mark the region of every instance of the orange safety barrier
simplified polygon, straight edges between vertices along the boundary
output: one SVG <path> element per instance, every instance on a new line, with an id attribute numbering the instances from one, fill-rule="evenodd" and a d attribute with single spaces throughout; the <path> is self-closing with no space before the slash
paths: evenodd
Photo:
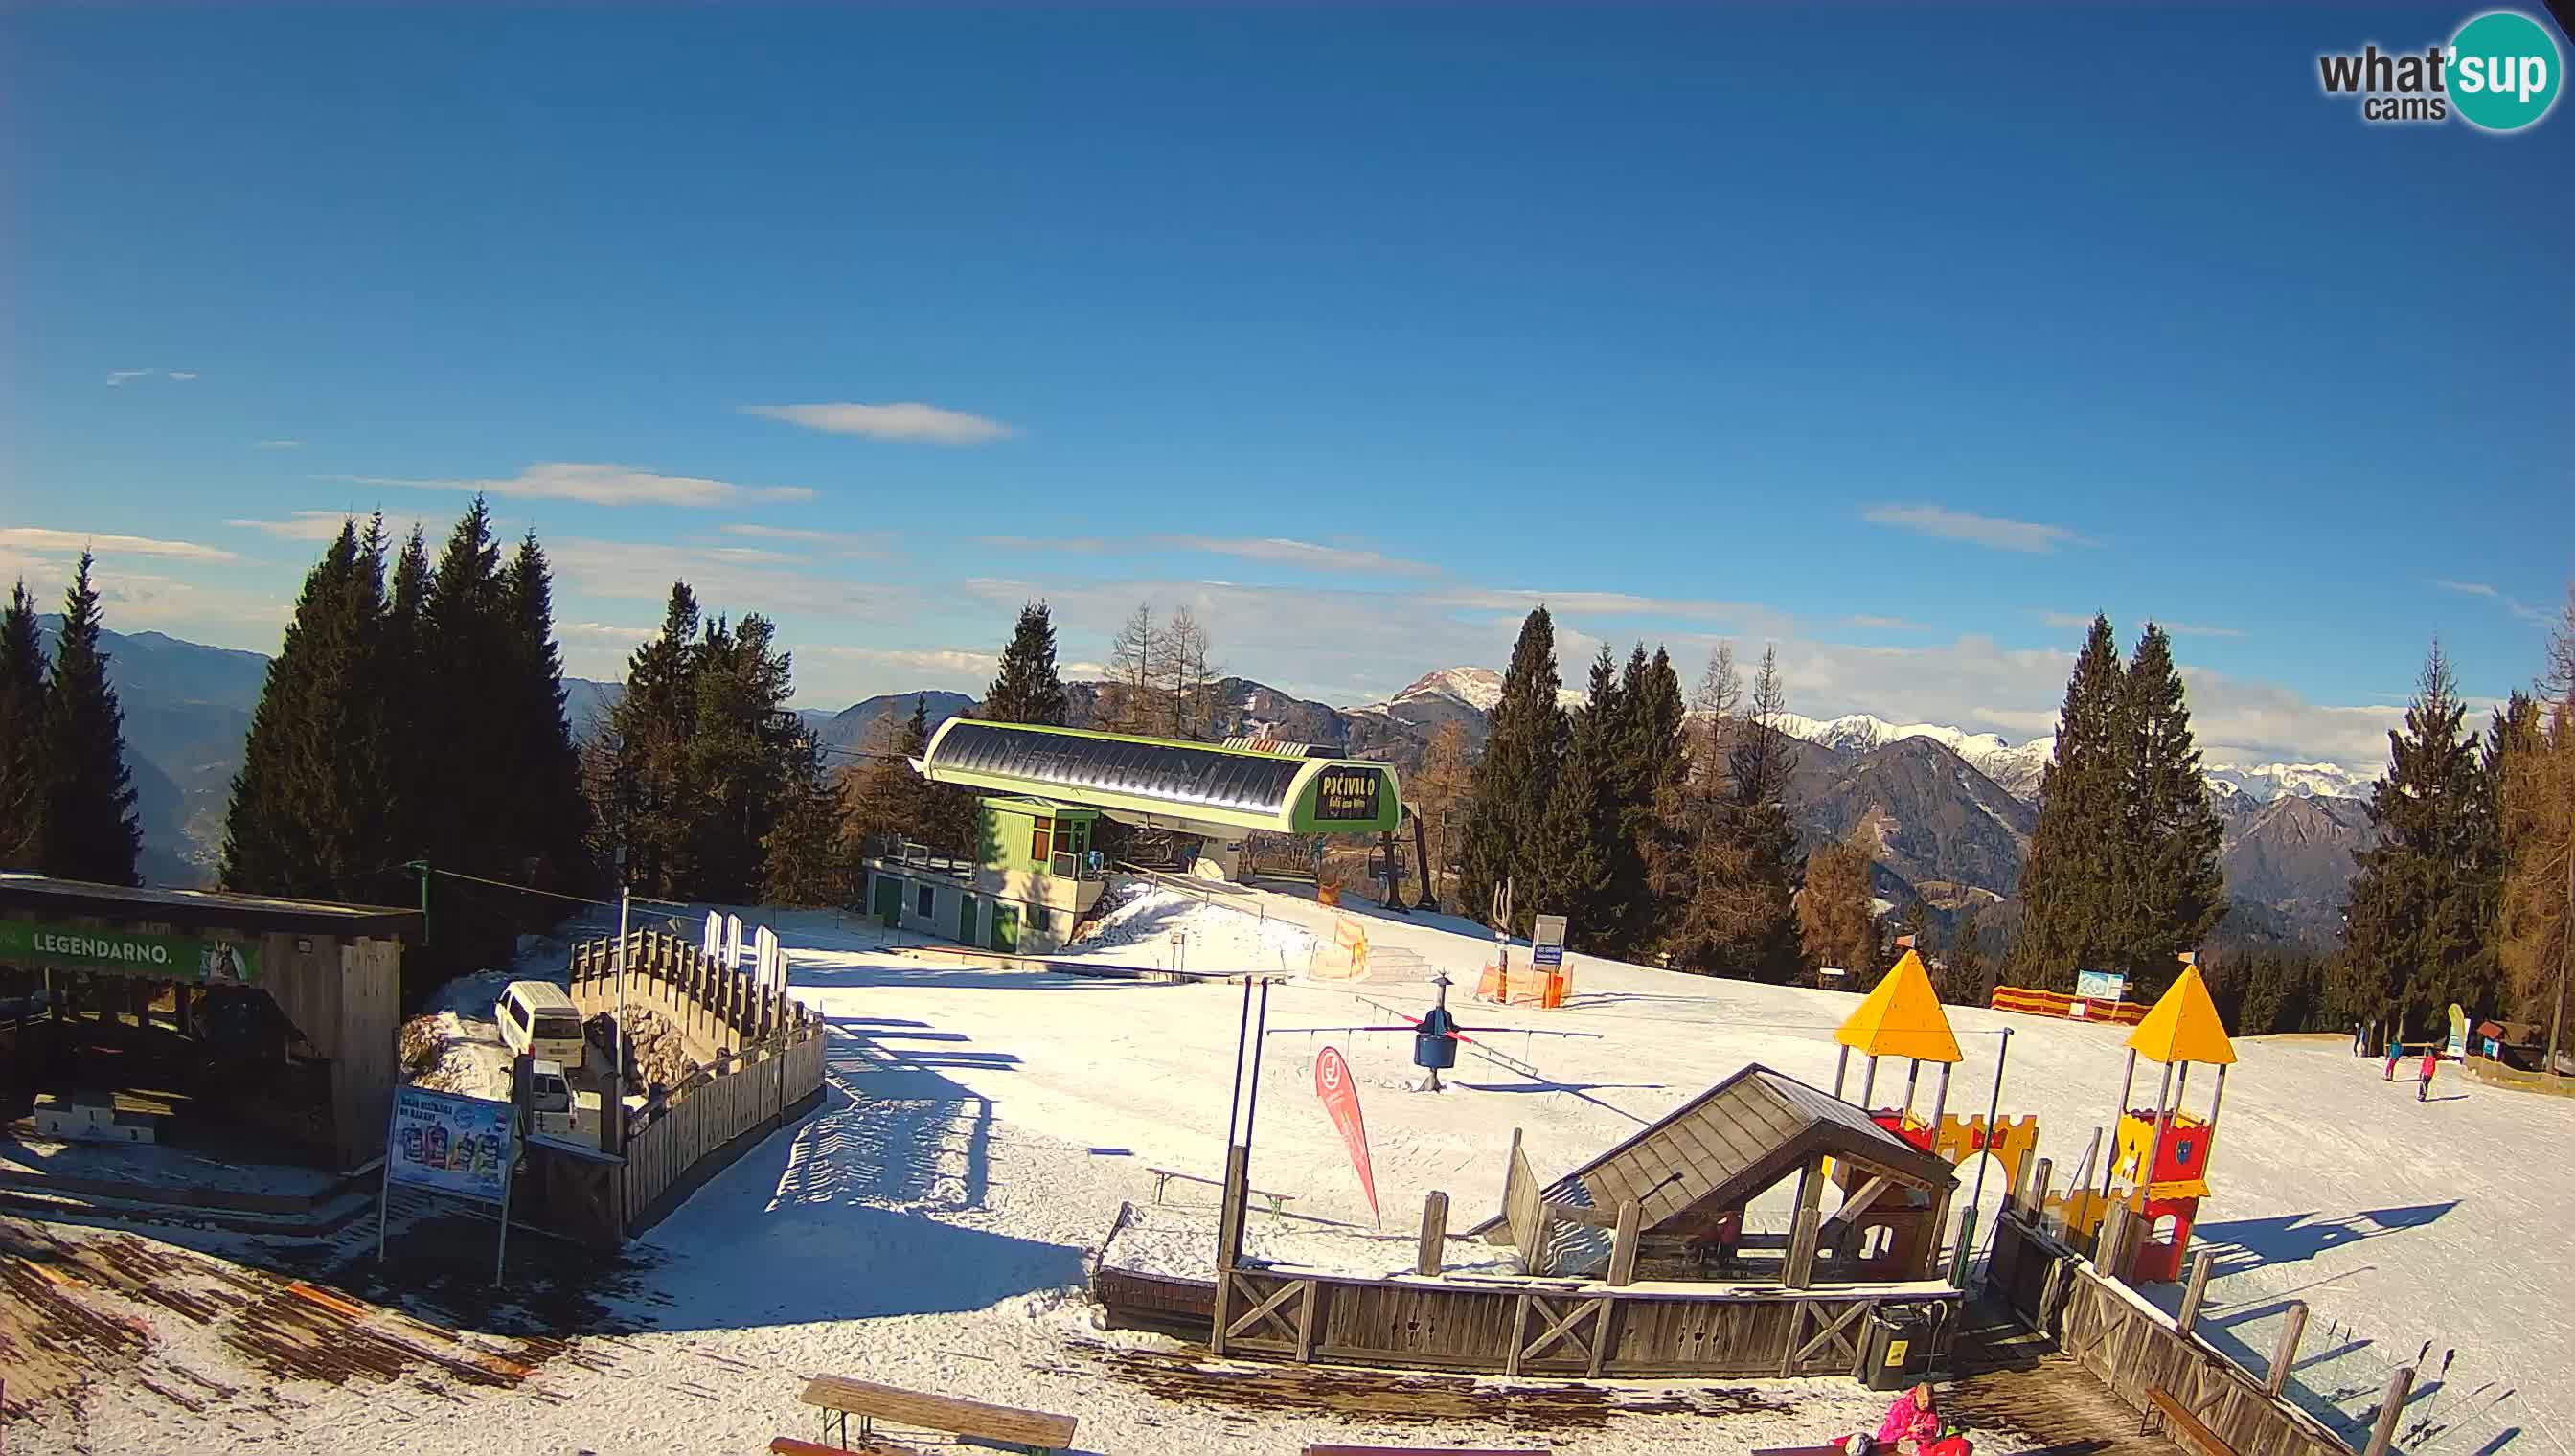
<path id="1" fill-rule="evenodd" d="M 1991 994 L 1989 1005 L 1996 1010 L 2132 1026 L 2143 1019 L 2149 1009 L 2144 1004 L 2130 1001 L 2109 1001 L 2017 987 L 1997 986 Z"/>
<path id="2" fill-rule="evenodd" d="M 1561 971 L 1542 971 L 1527 967 L 1513 974 L 1496 963 L 1488 962 L 1482 966 L 1475 995 L 1477 999 L 1500 1004 L 1529 1005 L 1550 1009 L 1561 1007 L 1569 988 L 1569 975 Z"/>

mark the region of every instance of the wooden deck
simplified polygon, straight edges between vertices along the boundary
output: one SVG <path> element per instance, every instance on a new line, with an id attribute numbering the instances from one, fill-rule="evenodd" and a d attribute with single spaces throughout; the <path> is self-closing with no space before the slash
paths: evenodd
<path id="1" fill-rule="evenodd" d="M 1991 1301 L 1970 1307 L 1951 1352 L 1952 1377 L 1939 1385 L 1941 1410 L 1971 1430 L 1999 1430 L 2035 1444 L 2048 1456 L 2183 1456 L 2159 1435 L 2140 1433 L 2138 1415 L 2049 1338 L 2024 1328 L 2006 1307 Z"/>

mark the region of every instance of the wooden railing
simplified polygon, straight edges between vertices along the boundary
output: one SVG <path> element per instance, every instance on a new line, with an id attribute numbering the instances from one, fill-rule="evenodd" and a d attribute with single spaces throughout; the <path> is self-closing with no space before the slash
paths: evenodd
<path id="1" fill-rule="evenodd" d="M 2295 1359 L 2294 1333 L 2268 1381 L 2234 1363 L 2184 1323 L 2194 1319 L 2197 1301 L 2186 1302 L 2182 1317 L 2169 1316 L 2097 1270 L 2090 1260 L 2027 1220 L 2015 1207 L 1999 1219 L 1989 1270 L 1989 1285 L 2029 1327 L 2056 1338 L 2061 1349 L 2130 1408 L 2145 1414 L 2152 1391 L 2164 1389 L 2241 1456 L 2353 1456 L 2352 1447 L 2285 1395 L 2286 1380 Z M 2384 1447 L 2373 1441 L 2370 1456 L 2381 1456 Z"/>
<path id="2" fill-rule="evenodd" d="M 697 944 L 665 932 L 637 929 L 626 937 L 621 998 L 629 1008 L 646 1007 L 677 1024 L 688 1042 L 710 1059 L 626 1114 L 616 1197 L 617 1237 L 631 1237 L 656 1223 L 709 1177 L 821 1097 L 827 1029 L 822 1017 L 791 995 L 705 957 Z M 620 1000 L 618 941 L 605 937 L 579 945 L 571 955 L 571 996 L 585 1015 L 616 1008 Z"/>

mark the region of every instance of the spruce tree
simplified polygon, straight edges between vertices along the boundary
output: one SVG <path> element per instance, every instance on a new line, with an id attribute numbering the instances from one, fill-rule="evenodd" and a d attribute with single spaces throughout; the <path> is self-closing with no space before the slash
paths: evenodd
<path id="1" fill-rule="evenodd" d="M 136 795 L 126 763 L 121 709 L 107 673 L 109 659 L 100 646 L 99 599 L 92 582 L 93 555 L 84 550 L 66 595 L 63 621 L 46 695 L 45 746 L 49 792 L 46 811 L 47 852 L 41 871 L 53 876 L 126 886 L 140 885 L 138 866 L 142 837 L 135 811 Z"/>
<path id="2" fill-rule="evenodd" d="M 779 816 L 788 780 L 795 770 L 800 723 L 786 707 L 793 690 L 791 656 L 774 648 L 774 627 L 764 616 L 752 612 L 730 627 L 722 618 L 706 625 L 698 645 L 694 716 L 683 758 L 686 779 L 695 786 L 696 798 L 682 814 L 695 867 L 694 897 L 737 902 L 757 894 L 762 868 L 762 843 Z"/>
<path id="3" fill-rule="evenodd" d="M 1564 914 L 1575 947 L 1601 954 L 1619 955 L 1621 929 L 1613 898 L 1629 843 L 1621 810 L 1621 736 L 1628 724 L 1625 703 L 1608 648 L 1603 643 L 1591 670 L 1586 701 L 1571 717 L 1568 745 L 1536 829 L 1542 848 L 1531 911 Z"/>
<path id="4" fill-rule="evenodd" d="M 1635 959 L 1653 943 L 1670 907 L 1663 897 L 1685 850 L 1676 830 L 1690 772 L 1685 701 L 1666 652 L 1659 648 L 1649 661 L 1639 644 L 1630 656 L 1619 685 L 1622 716 L 1616 750 L 1619 834 L 1605 914 L 1612 954 Z"/>
<path id="5" fill-rule="evenodd" d="M 2457 1001 L 2472 1018 L 2491 1013 L 2501 996 L 2490 937 L 2499 888 L 2499 857 L 2476 735 L 2464 727 L 2465 711 L 2446 660 L 2435 643 L 2401 729 L 2390 732 L 2390 766 L 2374 785 L 2367 809 L 2378 836 L 2369 848 L 2355 852 L 2359 868 L 2348 889 L 2344 944 L 2331 979 L 2335 1020 L 2391 1019 L 2408 1036 L 2445 1031 L 2446 1005 Z"/>
<path id="6" fill-rule="evenodd" d="M 665 898 L 685 897 L 697 874 L 690 819 L 696 802 L 687 756 L 695 722 L 702 619 L 698 602 L 686 582 L 674 582 L 661 632 L 631 654 L 624 693 L 595 742 L 585 778 L 591 798 L 591 812 L 606 858 L 622 845 L 627 855 L 626 880 L 639 892 Z"/>
<path id="7" fill-rule="evenodd" d="M 1533 898 L 1543 877 L 1538 830 L 1569 735 L 1569 723 L 1557 697 L 1561 684 L 1556 665 L 1552 620 L 1542 605 L 1524 619 L 1493 715 L 1491 734 L 1476 765 L 1460 855 L 1459 895 L 1461 912 L 1481 920 L 1490 917 L 1494 891 L 1508 880 L 1514 885 L 1512 922 L 1503 928 L 1514 934 L 1526 934 L 1534 913 Z"/>
<path id="8" fill-rule="evenodd" d="M 1003 651 L 997 676 L 977 712 L 987 721 L 1063 727 L 1067 722 L 1068 698 L 1058 670 L 1056 636 L 1048 606 L 1042 602 L 1023 605 L 1012 638 Z"/>
<path id="9" fill-rule="evenodd" d="M 439 559 L 424 606 L 428 654 L 426 687 L 440 729 L 422 744 L 435 794 L 424 806 L 430 859 L 439 866 L 516 882 L 525 873 L 518 794 L 523 777 L 513 770 L 517 751 L 510 738 L 521 724 L 506 688 L 515 639 L 487 502 L 478 495 L 454 528 Z"/>
<path id="10" fill-rule="evenodd" d="M 2116 803 L 2119 904 L 2124 916 L 2103 965 L 2122 971 L 2143 997 L 2158 995 L 2177 967 L 2179 953 L 2203 944 L 2226 911 L 2219 857 L 2222 827 L 2211 801 L 2190 725 L 2183 687 L 2165 632 L 2147 624 L 2122 675 L 2118 750 L 2124 785 Z"/>
<path id="11" fill-rule="evenodd" d="M 582 798 L 580 762 L 566 712 L 562 667 L 552 619 L 550 566 L 533 530 L 524 536 L 503 577 L 503 603 L 510 647 L 497 688 L 505 702 L 497 706 L 512 720 L 509 766 L 516 812 L 512 841 L 557 876 L 577 885 L 589 883 L 587 805 Z"/>
<path id="12" fill-rule="evenodd" d="M 1992 989 L 1991 962 L 1982 943 L 1979 902 L 1970 901 L 1957 920 L 1943 969 L 1935 984 L 1943 1000 L 1954 1005 L 1983 1006 L 1989 1004 Z"/>
<path id="13" fill-rule="evenodd" d="M 2069 680 L 2053 753 L 2041 776 L 2039 811 L 2019 884 L 2020 922 L 2003 970 L 2010 984 L 2036 989 L 2071 990 L 2078 968 L 2104 966 L 2119 952 L 2125 899 L 2120 882 L 2120 798 L 2126 782 L 2122 728 L 2126 716 L 2125 672 L 2106 617 L 2096 615 Z"/>
<path id="14" fill-rule="evenodd" d="M 344 520 L 341 532 L 308 575 L 278 655 L 271 660 L 228 808 L 221 878 L 230 890 L 355 900 L 382 899 L 390 860 L 396 857 L 387 789 L 419 770 L 394 756 L 385 687 L 383 541 L 380 519 L 361 540 L 354 522 Z"/>
<path id="15" fill-rule="evenodd" d="M 808 729 L 798 728 L 799 740 L 792 750 L 793 770 L 785 781 L 778 818 L 764 841 L 760 899 L 765 904 L 824 907 L 851 904 L 854 879 L 851 860 L 843 848 L 840 800 L 819 743 Z"/>
<path id="16" fill-rule="evenodd" d="M 45 699 L 48 663 L 34 603 L 22 579 L 15 585 L 5 614 L 0 614 L 0 869 L 36 871 L 46 858 L 45 825 L 50 796 L 45 749 Z"/>
<path id="17" fill-rule="evenodd" d="M 437 739 L 439 732 L 427 606 L 434 576 L 421 529 L 414 525 L 391 572 L 380 649 L 387 754 L 404 768 L 381 785 L 386 817 L 389 859 L 406 863 L 429 855 L 440 772 L 446 756 Z"/>

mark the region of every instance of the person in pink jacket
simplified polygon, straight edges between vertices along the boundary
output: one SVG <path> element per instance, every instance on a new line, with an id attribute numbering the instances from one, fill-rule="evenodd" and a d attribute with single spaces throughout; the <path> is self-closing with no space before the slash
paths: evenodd
<path id="1" fill-rule="evenodd" d="M 1941 1426 L 1929 1383 L 1917 1383 L 1894 1402 L 1876 1433 L 1875 1446 L 1889 1448 L 1908 1456 L 1938 1436 Z"/>

